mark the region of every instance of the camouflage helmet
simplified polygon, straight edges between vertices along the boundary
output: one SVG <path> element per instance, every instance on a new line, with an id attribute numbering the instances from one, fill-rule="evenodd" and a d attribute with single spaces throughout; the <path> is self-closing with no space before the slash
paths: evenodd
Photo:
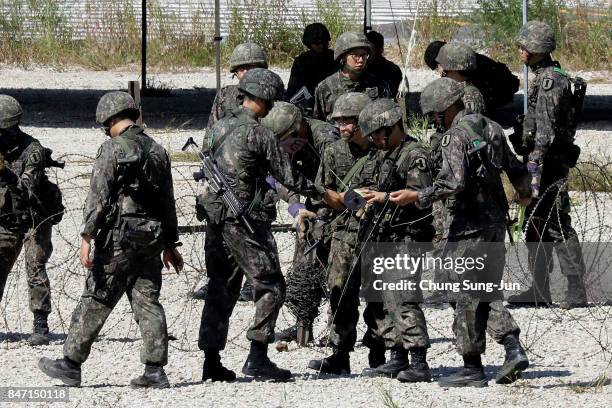
<path id="1" fill-rule="evenodd" d="M 460 42 L 450 42 L 441 47 L 437 56 L 436 60 L 442 67 L 445 71 L 474 71 L 477 67 L 477 59 L 476 54 L 470 46 Z"/>
<path id="2" fill-rule="evenodd" d="M 556 47 L 556 42 L 554 32 L 550 26 L 542 21 L 530 21 L 521 27 L 517 36 L 516 40 L 519 45 L 530 53 L 535 53 L 542 54 L 551 53 Z"/>
<path id="3" fill-rule="evenodd" d="M 371 51 L 371 45 L 364 33 L 356 32 L 345 32 L 338 37 L 335 44 L 334 54 L 334 58 L 337 62 L 341 58 L 348 52 L 354 49 L 359 49 L 359 48 L 367 50 L 369 54 Z"/>
<path id="4" fill-rule="evenodd" d="M 260 98 L 267 101 L 280 100 L 283 98 L 285 90 L 282 80 L 276 73 L 264 68 L 255 68 L 248 71 L 239 82 L 238 87 L 241 91 L 249 95 Z"/>
<path id="5" fill-rule="evenodd" d="M 235 72 L 240 66 L 251 65 L 262 68 L 268 68 L 267 57 L 262 47 L 254 43 L 249 42 L 237 45 L 234 49 L 230 57 L 230 72 Z"/>
<path id="6" fill-rule="evenodd" d="M 349 92 L 339 96 L 333 106 L 333 110 L 330 118 L 351 117 L 358 117 L 363 108 L 370 102 L 370 98 L 365 93 Z"/>
<path id="7" fill-rule="evenodd" d="M 19 124 L 23 111 L 21 106 L 18 101 L 14 98 L 8 95 L 0 95 L 0 129 L 6 129 L 14 126 Z"/>
<path id="8" fill-rule="evenodd" d="M 114 91 L 105 94 L 99 101 L 96 110 L 96 122 L 103 125 L 106 122 L 113 117 L 121 113 L 125 113 L 135 120 L 141 115 L 132 97 L 128 93 L 121 91 Z"/>
<path id="9" fill-rule="evenodd" d="M 380 98 L 367 104 L 361 112 L 359 116 L 359 126 L 364 136 L 368 136 L 384 127 L 390 127 L 402 120 L 401 106 L 391 99 L 385 98 Z"/>
<path id="10" fill-rule="evenodd" d="M 282 140 L 298 130 L 299 130 L 302 120 L 302 114 L 299 108 L 293 104 L 280 101 L 275 103 L 273 107 L 265 117 L 261 121 L 262 124 L 271 130 L 279 140 Z"/>
<path id="11" fill-rule="evenodd" d="M 463 96 L 464 92 L 464 83 L 461 83 L 447 77 L 443 77 L 435 80 L 428 84 L 421 93 L 420 102 L 423 114 L 427 114 L 433 112 L 443 112 L 449 107 Z"/>
<path id="12" fill-rule="evenodd" d="M 330 42 L 331 38 L 330 34 L 327 28 L 324 24 L 316 22 L 311 24 L 307 25 L 304 30 L 302 40 L 303 44 L 308 47 L 312 44 L 323 42 Z"/>

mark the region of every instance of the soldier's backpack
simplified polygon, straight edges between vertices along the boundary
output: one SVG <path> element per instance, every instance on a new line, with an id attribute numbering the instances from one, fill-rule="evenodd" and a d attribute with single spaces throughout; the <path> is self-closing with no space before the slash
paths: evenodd
<path id="1" fill-rule="evenodd" d="M 112 140 L 120 145 L 120 155 L 118 159 L 118 187 L 115 193 L 117 205 L 114 238 L 128 255 L 149 255 L 156 256 L 163 248 L 161 216 L 161 211 L 155 198 L 160 192 L 159 182 L 161 175 L 158 171 L 162 160 L 152 148 L 154 142 L 149 136 L 140 136 L 142 129 L 135 127 Z"/>

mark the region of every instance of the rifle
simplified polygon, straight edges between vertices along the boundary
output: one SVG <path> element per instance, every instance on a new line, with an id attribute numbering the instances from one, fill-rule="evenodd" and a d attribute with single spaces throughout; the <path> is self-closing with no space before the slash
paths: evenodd
<path id="1" fill-rule="evenodd" d="M 201 151 L 198 146 L 191 136 L 182 148 L 182 151 L 186 151 L 190 147 L 197 152 L 202 164 L 201 170 L 193 173 L 193 177 L 196 182 L 205 179 L 209 184 L 211 191 L 221 196 L 224 203 L 239 221 L 241 221 L 251 235 L 256 233 L 244 214 L 248 206 L 239 198 L 236 195 L 231 188 L 225 177 L 214 162 L 209 151 Z"/>
<path id="2" fill-rule="evenodd" d="M 65 168 L 65 162 L 63 161 L 57 161 L 52 158 L 53 151 L 52 150 L 48 148 L 44 148 L 45 154 L 45 162 L 46 166 L 45 167 L 49 168 L 53 167 L 63 169 Z"/>

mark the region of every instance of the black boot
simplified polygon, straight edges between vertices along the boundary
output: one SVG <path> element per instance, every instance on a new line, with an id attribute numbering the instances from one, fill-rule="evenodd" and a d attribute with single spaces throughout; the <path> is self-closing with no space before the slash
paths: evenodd
<path id="1" fill-rule="evenodd" d="M 193 299 L 202 300 L 206 300 L 208 288 L 208 284 L 204 285 L 194 292 L 193 291 L 192 297 Z"/>
<path id="2" fill-rule="evenodd" d="M 373 369 L 383 364 L 385 364 L 386 360 L 385 354 L 386 350 L 383 346 L 379 346 L 375 347 L 370 347 L 368 354 L 368 358 L 369 368 Z"/>
<path id="3" fill-rule="evenodd" d="M 334 349 L 333 354 L 325 358 L 312 360 L 309 362 L 308 367 L 321 373 L 340 375 L 350 375 L 350 359 L 349 352 L 336 349 Z"/>
<path id="4" fill-rule="evenodd" d="M 580 308 L 588 306 L 587 300 L 586 291 L 583 280 L 581 276 L 569 275 L 571 276 L 567 276 L 568 282 L 568 286 L 565 301 L 561 302 L 559 306 L 561 309 L 568 310 L 575 308 Z"/>
<path id="5" fill-rule="evenodd" d="M 398 373 L 397 378 L 400 382 L 407 382 L 411 383 L 420 382 L 431 382 L 431 373 L 426 360 L 426 356 L 427 348 L 415 348 L 410 350 L 410 364 L 407 369 Z"/>
<path id="6" fill-rule="evenodd" d="M 167 376 L 162 366 L 147 364 L 145 366 L 144 374 L 138 377 L 131 379 L 130 383 L 131 387 L 136 388 L 153 388 L 160 389 L 169 388 L 170 386 Z"/>
<path id="7" fill-rule="evenodd" d="M 38 366 L 43 373 L 52 378 L 59 379 L 65 384 L 71 386 L 80 386 L 81 380 L 81 369 L 79 364 L 66 358 L 54 360 L 44 357 L 38 361 Z"/>
<path id="8" fill-rule="evenodd" d="M 253 288 L 249 280 L 247 279 L 246 279 L 243 285 L 239 296 L 238 301 L 243 302 L 250 302 L 254 301 Z"/>
<path id="9" fill-rule="evenodd" d="M 48 335 L 49 331 L 47 320 L 48 313 L 38 312 L 34 312 L 34 316 L 33 331 L 28 340 L 29 344 L 34 346 L 41 345 L 49 345 L 49 339 Z"/>
<path id="10" fill-rule="evenodd" d="M 220 381 L 231 382 L 236 380 L 236 373 L 224 367 L 221 363 L 221 359 L 219 354 L 219 350 L 210 350 L 205 350 L 205 358 L 203 368 L 202 381 L 204 382 L 210 379 L 214 382 Z"/>
<path id="11" fill-rule="evenodd" d="M 518 336 L 512 334 L 508 334 L 503 338 L 503 343 L 506 353 L 504 363 L 496 376 L 496 384 L 509 384 L 520 378 L 521 374 L 529 365 L 527 354 L 520 344 Z"/>
<path id="12" fill-rule="evenodd" d="M 290 380 L 292 376 L 291 371 L 277 367 L 269 358 L 267 355 L 268 344 L 252 341 L 249 355 L 248 356 L 242 369 L 243 374 L 260 379 L 285 380 Z"/>
<path id="13" fill-rule="evenodd" d="M 488 385 L 486 377 L 485 377 L 480 355 L 469 355 L 464 357 L 464 367 L 458 371 L 448 376 L 439 378 L 438 383 L 441 387 L 484 387 Z"/>
<path id="14" fill-rule="evenodd" d="M 390 359 L 386 363 L 382 364 L 375 368 L 365 369 L 362 373 L 363 376 L 373 377 L 380 376 L 394 378 L 402 371 L 409 367 L 408 352 L 402 348 L 395 348 L 391 350 Z"/>

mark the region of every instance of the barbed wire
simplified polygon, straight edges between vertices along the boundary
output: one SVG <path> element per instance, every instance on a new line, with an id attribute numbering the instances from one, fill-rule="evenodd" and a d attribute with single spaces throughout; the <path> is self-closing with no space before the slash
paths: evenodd
<path id="1" fill-rule="evenodd" d="M 80 296 L 85 279 L 85 269 L 81 266 L 78 255 L 80 241 L 79 230 L 94 158 L 86 155 L 71 154 L 60 157 L 70 164 L 65 170 L 49 169 L 49 178 L 59 186 L 63 194 L 66 209 L 62 222 L 53 228 L 54 253 L 46 266 L 51 282 L 54 323 L 51 328 L 53 339 L 62 339 L 60 333 L 67 333 L 73 308 Z M 160 301 L 165 307 L 169 332 L 178 340 L 169 343 L 173 350 L 189 352 L 197 351 L 197 330 L 203 304 L 191 297 L 193 291 L 205 282 L 204 233 L 192 232 L 181 235 L 182 251 L 187 269 L 179 275 L 164 271 L 164 286 Z M 572 201 L 572 220 L 581 242 L 612 243 L 612 176 L 612 162 L 582 161 L 573 171 L 570 197 Z M 521 324 L 521 339 L 532 356 L 540 357 L 545 352 L 548 338 L 558 323 L 568 319 L 586 336 L 594 341 L 598 348 L 592 355 L 600 354 L 607 360 L 612 361 L 610 318 L 612 309 L 601 304 L 594 304 L 590 307 L 565 311 L 558 308 L 540 309 L 529 309 L 527 320 Z M 324 293 L 327 268 L 302 262 L 292 264 L 295 232 L 277 232 L 273 234 L 277 241 L 282 267 L 287 277 L 289 299 L 302 299 L 288 302 L 289 317 L 283 310 L 279 316 L 277 327 L 292 325 L 295 317 L 309 321 L 326 318 L 325 313 L 319 313 L 328 305 L 316 302 L 319 310 L 295 307 L 300 304 L 313 303 L 314 292 Z M 25 272 L 23 252 L 16 262 L 7 282 L 0 308 L 0 314 L 9 340 L 23 340 L 29 331 L 26 309 L 27 289 L 22 283 Z M 176 163 L 173 168 L 177 215 L 180 225 L 198 225 L 195 208 L 195 199 L 199 192 L 199 185 L 192 180 L 192 172 L 198 168 L 197 163 Z M 100 336 L 109 340 L 118 338 L 135 339 L 138 335 L 138 327 L 130 317 L 127 327 L 124 322 L 131 312 L 128 302 L 120 303 L 101 331 Z M 243 320 L 239 323 L 232 319 L 232 331 L 227 343 L 240 348 L 244 347 L 239 340 L 243 338 L 251 322 Z M 512 278 L 527 284 L 531 282 L 531 274 L 527 262 L 522 262 L 505 272 Z M 428 329 L 444 340 L 452 336 L 450 326 L 444 321 L 427 318 Z M 542 194 L 539 202 L 552 193 L 557 201 L 561 192 L 568 187 L 568 179 L 557 182 Z M 288 222 L 284 204 L 277 204 L 278 215 L 277 223 Z M 544 222 L 559 222 L 561 215 L 557 205 Z M 603 271 L 587 268 L 587 280 L 590 274 L 600 277 Z M 328 327 L 315 338 L 329 340 Z M 325 353 L 326 349 L 310 346 L 315 353 Z M 513 217 L 518 209 L 514 204 L 509 211 Z M 8 340 L 4 347 L 18 347 Z M 442 353 L 454 353 L 454 348 L 450 347 Z M 300 268 L 305 269 L 299 274 L 294 273 Z M 127 342 L 122 342 L 121 347 L 127 347 Z M 298 276 L 307 276 L 306 282 Z M 363 322 L 358 329 L 363 332 Z"/>

